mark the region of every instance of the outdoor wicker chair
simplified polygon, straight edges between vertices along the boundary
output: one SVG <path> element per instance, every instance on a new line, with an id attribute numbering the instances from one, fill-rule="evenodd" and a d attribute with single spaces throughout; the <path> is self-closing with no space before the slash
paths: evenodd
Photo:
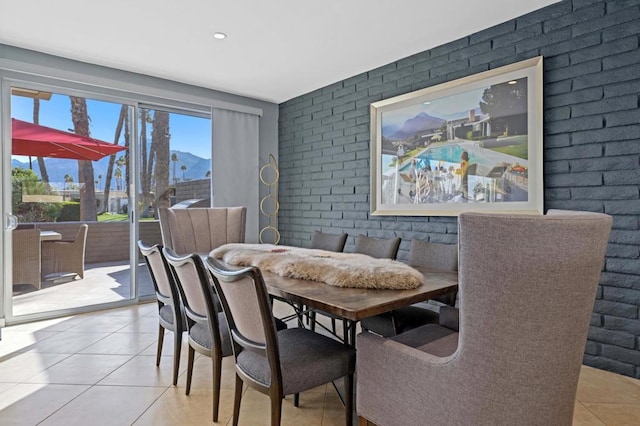
<path id="1" fill-rule="evenodd" d="M 70 274 L 73 279 L 76 275 L 84 279 L 84 268 L 85 252 L 88 224 L 82 224 L 73 240 L 64 240 L 46 241 L 42 243 L 42 274 L 45 279 L 56 279 L 64 277 Z"/>
<path id="2" fill-rule="evenodd" d="M 31 284 L 37 289 L 41 289 L 41 253 L 40 230 L 33 228 L 31 229 L 21 229 L 13 231 L 13 285 L 20 284 Z"/>

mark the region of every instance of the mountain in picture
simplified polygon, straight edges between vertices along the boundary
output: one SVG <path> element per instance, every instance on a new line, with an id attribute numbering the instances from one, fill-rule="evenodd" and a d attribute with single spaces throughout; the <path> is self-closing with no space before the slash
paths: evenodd
<path id="1" fill-rule="evenodd" d="M 420 133 L 427 133 L 439 128 L 445 120 L 431 116 L 423 112 L 414 117 L 406 120 L 400 128 L 390 135 L 382 134 L 386 137 L 393 140 L 403 140 Z"/>

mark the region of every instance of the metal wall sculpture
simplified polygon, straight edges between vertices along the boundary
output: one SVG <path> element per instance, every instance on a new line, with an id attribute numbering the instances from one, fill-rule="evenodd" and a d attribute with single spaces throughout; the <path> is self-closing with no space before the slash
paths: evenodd
<path id="1" fill-rule="evenodd" d="M 279 208 L 279 204 L 277 194 L 278 188 L 279 172 L 277 162 L 274 156 L 270 152 L 269 157 L 269 162 L 261 167 L 259 175 L 261 183 L 268 187 L 268 194 L 263 197 L 260 202 L 260 212 L 269 219 L 268 225 L 262 228 L 259 235 L 259 239 L 260 243 L 271 243 L 277 245 L 280 239 L 280 234 L 277 228 L 277 221 Z"/>

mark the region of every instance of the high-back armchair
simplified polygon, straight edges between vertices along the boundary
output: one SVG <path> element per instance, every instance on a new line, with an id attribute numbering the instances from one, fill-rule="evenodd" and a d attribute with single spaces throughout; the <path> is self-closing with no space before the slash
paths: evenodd
<path id="1" fill-rule="evenodd" d="M 182 209 L 162 208 L 158 210 L 164 247 L 168 248 L 181 255 L 194 253 L 207 254 L 212 250 L 227 243 L 241 243 L 245 242 L 246 220 L 246 207 L 226 207 L 222 208 L 196 208 Z"/>
<path id="2" fill-rule="evenodd" d="M 547 216 L 509 215 L 462 213 L 459 218 L 459 272 L 460 316 L 459 333 L 432 323 L 388 339 L 365 332 L 357 337 L 357 414 L 377 424 L 428 425 L 571 425 L 577 384 L 591 315 L 612 221 L 611 217 L 602 214 L 553 212 Z"/>

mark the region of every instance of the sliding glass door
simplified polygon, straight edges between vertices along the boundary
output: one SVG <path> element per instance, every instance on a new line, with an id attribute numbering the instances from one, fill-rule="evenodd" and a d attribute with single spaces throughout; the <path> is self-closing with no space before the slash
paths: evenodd
<path id="1" fill-rule="evenodd" d="M 140 169 L 137 185 L 140 189 L 138 214 L 139 238 L 147 244 L 155 243 L 153 231 L 158 222 L 157 208 L 165 207 L 182 208 L 211 206 L 211 115 L 151 105 L 145 105 L 138 108 L 138 154 Z M 141 263 L 138 267 L 141 299 L 154 294 L 146 267 Z"/>
<path id="2" fill-rule="evenodd" d="M 186 208 L 211 206 L 212 193 L 211 154 L 212 150 L 210 109 L 182 104 L 177 108 L 145 104 L 104 93 L 39 85 L 34 83 L 5 81 L 2 86 L 3 127 L 11 129 L 3 132 L 3 214 L 5 219 L 4 234 L 4 316 L 8 324 L 126 304 L 154 298 L 155 294 L 148 272 L 138 257 L 137 239 L 151 245 L 162 243 L 157 211 L 160 207 Z"/>
<path id="3" fill-rule="evenodd" d="M 130 247 L 132 228 L 127 209 L 136 202 L 126 181 L 130 154 L 133 111 L 132 105 L 71 92 L 18 85 L 10 85 L 10 107 L 11 125 L 10 180 L 4 184 L 11 194 L 10 205 L 3 205 L 9 221 L 5 234 L 5 262 L 5 283 L 11 283 L 9 305 L 7 319 L 16 321 L 89 309 L 107 304 L 130 301 L 137 298 L 131 272 L 132 251 Z M 10 258 L 11 274 L 6 267 Z"/>

